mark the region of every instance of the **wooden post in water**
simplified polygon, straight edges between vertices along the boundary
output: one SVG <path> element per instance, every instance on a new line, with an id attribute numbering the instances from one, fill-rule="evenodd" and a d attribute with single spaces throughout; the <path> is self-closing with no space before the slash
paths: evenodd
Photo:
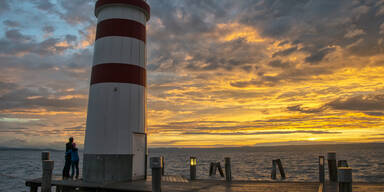
<path id="1" fill-rule="evenodd" d="M 348 160 L 339 160 L 338 163 L 338 167 L 349 167 L 347 161 Z"/>
<path id="2" fill-rule="evenodd" d="M 213 162 L 211 162 L 210 165 L 209 172 L 209 176 L 212 176 L 213 172 Z"/>
<path id="3" fill-rule="evenodd" d="M 164 156 L 161 156 L 160 158 L 162 166 L 161 164 L 161 175 L 164 176 L 165 174 L 164 170 L 165 168 L 165 160 Z"/>
<path id="4" fill-rule="evenodd" d="M 220 162 L 218 162 L 217 161 L 216 166 L 218 169 L 221 177 L 224 177 L 224 173 L 221 166 Z"/>
<path id="5" fill-rule="evenodd" d="M 276 160 L 272 160 L 272 166 L 271 179 L 275 180 L 276 178 Z"/>
<path id="6" fill-rule="evenodd" d="M 278 166 L 280 174 L 282 179 L 285 179 L 286 178 L 284 169 L 282 165 L 282 163 L 280 159 L 277 159 L 276 162 Z"/>
<path id="7" fill-rule="evenodd" d="M 54 161 L 50 160 L 44 160 L 43 163 L 43 171 L 42 178 L 41 191 L 44 192 L 51 192 L 51 185 L 52 177 L 52 173 L 54 166 Z"/>
<path id="8" fill-rule="evenodd" d="M 231 159 L 228 157 L 226 157 L 225 160 L 225 172 L 226 180 L 227 182 L 231 182 L 232 179 L 231 174 Z"/>
<path id="9" fill-rule="evenodd" d="M 217 163 L 211 162 L 210 165 L 210 169 L 209 176 L 216 175 L 216 171 Z"/>
<path id="10" fill-rule="evenodd" d="M 338 184 L 339 192 L 352 192 L 352 168 L 346 167 L 341 167 L 339 168 L 338 169 Z"/>
<path id="11" fill-rule="evenodd" d="M 195 180 L 196 178 L 196 168 L 197 162 L 196 157 L 190 157 L 190 178 L 191 180 Z"/>
<path id="12" fill-rule="evenodd" d="M 159 157 L 151 157 L 150 160 L 150 167 L 152 170 L 152 191 L 155 192 L 161 192 L 161 176 L 162 178 L 161 171 L 161 165 L 162 167 L 161 158 Z"/>
<path id="13" fill-rule="evenodd" d="M 328 152 L 327 158 L 328 162 L 329 178 L 331 182 L 337 182 L 337 173 L 336 156 L 336 152 Z"/>
<path id="14" fill-rule="evenodd" d="M 325 163 L 324 156 L 319 156 L 319 182 L 321 183 L 325 183 L 325 170 L 324 165 Z"/>

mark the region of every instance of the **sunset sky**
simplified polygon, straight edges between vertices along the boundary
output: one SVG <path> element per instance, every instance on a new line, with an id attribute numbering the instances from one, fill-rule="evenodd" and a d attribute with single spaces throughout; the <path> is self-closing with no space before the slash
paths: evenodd
<path id="1" fill-rule="evenodd" d="M 369 142 L 384 142 L 384 0 L 171 0 L 148 0 L 152 14 L 147 29 L 148 119 L 149 147 L 210 147 Z M 69 136 L 74 136 L 78 144 L 83 144 L 96 21 L 93 11 L 95 0 L 0 0 L 0 146 L 17 147 L 44 147 L 61 148 Z"/>

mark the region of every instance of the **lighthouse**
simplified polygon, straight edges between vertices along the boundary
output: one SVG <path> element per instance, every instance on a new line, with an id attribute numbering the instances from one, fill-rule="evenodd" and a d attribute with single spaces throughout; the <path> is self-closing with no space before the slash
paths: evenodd
<path id="1" fill-rule="evenodd" d="M 97 0 L 95 7 L 95 15 L 97 19 L 97 26 L 90 86 L 84 150 L 83 175 L 85 181 L 101 183 L 144 179 L 146 175 L 147 156 L 146 91 L 146 24 L 150 16 L 150 6 L 143 0 Z"/>

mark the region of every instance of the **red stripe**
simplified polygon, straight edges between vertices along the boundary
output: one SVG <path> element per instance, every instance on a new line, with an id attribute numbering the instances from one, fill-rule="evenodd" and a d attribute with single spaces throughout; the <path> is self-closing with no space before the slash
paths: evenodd
<path id="1" fill-rule="evenodd" d="M 146 27 L 142 24 L 138 22 L 132 20 L 124 19 L 109 19 L 107 20 L 101 21 L 97 26 L 96 36 L 96 40 L 103 37 L 112 36 L 117 36 L 130 37 L 138 39 L 143 41 L 146 42 Z"/>
<path id="2" fill-rule="evenodd" d="M 123 4 L 137 7 L 143 11 L 146 15 L 148 21 L 150 17 L 150 6 L 143 0 L 98 0 L 95 7 L 95 13 L 96 17 L 98 13 L 99 12 L 101 7 L 105 5 L 112 4 Z"/>
<path id="3" fill-rule="evenodd" d="M 97 65 L 92 68 L 91 81 L 91 85 L 99 83 L 106 83 L 110 82 L 121 83 L 130 83 L 140 85 L 146 87 L 146 70 L 143 68 L 135 65 L 127 64 L 111 63 L 107 63 L 105 64 L 101 64 Z"/>

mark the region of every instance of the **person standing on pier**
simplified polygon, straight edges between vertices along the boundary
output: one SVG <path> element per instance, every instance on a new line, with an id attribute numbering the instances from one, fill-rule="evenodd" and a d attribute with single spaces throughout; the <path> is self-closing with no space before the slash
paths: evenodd
<path id="1" fill-rule="evenodd" d="M 72 171 L 71 174 L 71 178 L 75 177 L 74 176 L 75 170 L 76 168 L 76 179 L 78 179 L 79 175 L 79 161 L 78 148 L 76 148 L 76 143 L 73 143 L 73 146 L 71 150 L 70 149 L 71 153 L 71 167 Z"/>
<path id="2" fill-rule="evenodd" d="M 73 140 L 74 140 L 72 136 L 71 138 L 70 136 L 68 144 L 67 142 L 66 144 L 65 159 L 65 164 L 63 169 L 63 173 L 62 173 L 63 178 L 69 178 L 70 176 L 69 171 L 70 173 L 71 161 L 71 150 L 73 147 Z"/>

